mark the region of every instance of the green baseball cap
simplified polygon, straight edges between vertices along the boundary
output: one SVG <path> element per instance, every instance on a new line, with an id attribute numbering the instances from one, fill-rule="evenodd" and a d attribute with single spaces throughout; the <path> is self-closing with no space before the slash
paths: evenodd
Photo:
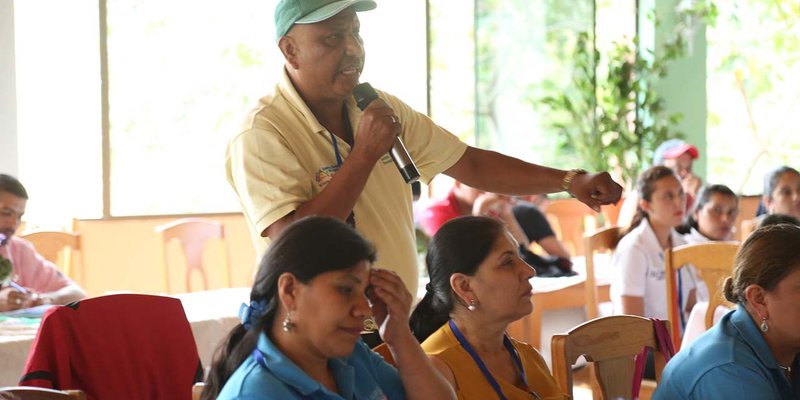
<path id="1" fill-rule="evenodd" d="M 371 0 L 281 0 L 276 7 L 275 13 L 276 41 L 285 35 L 294 24 L 310 24 L 320 22 L 329 19 L 349 7 L 353 7 L 355 11 L 360 12 L 375 9 L 377 5 L 375 1 Z"/>

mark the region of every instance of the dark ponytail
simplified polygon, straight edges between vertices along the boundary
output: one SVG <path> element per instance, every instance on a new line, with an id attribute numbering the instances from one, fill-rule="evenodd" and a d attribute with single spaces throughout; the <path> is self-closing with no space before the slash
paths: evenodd
<path id="1" fill-rule="evenodd" d="M 652 201 L 652 196 L 655 190 L 655 183 L 664 177 L 671 176 L 678 178 L 673 170 L 664 166 L 654 166 L 639 175 L 636 185 L 639 200 Z M 648 218 L 647 214 L 637 203 L 637 210 L 628 229 L 624 234 L 625 236 L 632 231 L 644 220 Z"/>
<path id="2" fill-rule="evenodd" d="M 450 277 L 457 272 L 471 276 L 475 274 L 478 267 L 488 255 L 497 239 L 506 231 L 503 223 L 493 218 L 478 216 L 465 216 L 448 221 L 436 233 L 429 243 L 426 262 L 430 282 L 426 286 L 426 294 L 414 309 L 410 319 L 411 330 L 420 343 L 448 321 L 456 303 L 456 297 L 450 285 Z"/>
<path id="3" fill-rule="evenodd" d="M 285 273 L 292 273 L 298 281 L 305 284 L 321 273 L 347 269 L 363 261 L 375 262 L 376 256 L 374 247 L 364 239 L 350 226 L 338 220 L 327 217 L 306 217 L 291 224 L 271 244 L 261 261 L 250 296 L 251 304 L 258 303 L 259 312 L 251 316 L 248 321 L 250 330 L 240 323 L 234 328 L 216 351 L 201 399 L 206 400 L 216 399 L 229 378 L 254 350 L 261 332 L 270 334 L 280 307 L 277 284 L 279 277 Z M 314 251 L 309 251 L 309 244 L 314 244 Z"/>

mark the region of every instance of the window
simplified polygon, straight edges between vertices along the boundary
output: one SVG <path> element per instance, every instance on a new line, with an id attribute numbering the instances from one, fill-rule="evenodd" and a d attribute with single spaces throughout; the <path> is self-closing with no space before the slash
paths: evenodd
<path id="1" fill-rule="evenodd" d="M 68 222 L 72 217 L 103 218 L 103 154 L 100 19 L 107 21 L 109 178 L 109 216 L 123 216 L 226 212 L 239 211 L 238 204 L 224 176 L 224 155 L 227 139 L 238 131 L 243 116 L 259 97 L 270 91 L 281 71 L 283 60 L 274 41 L 273 11 L 278 0 L 243 0 L 232 2 L 134 1 L 106 0 L 104 14 L 96 2 L 63 2 L 56 0 L 15 1 L 14 14 L 18 110 L 19 174 L 31 193 L 27 217 L 34 225 Z M 427 110 L 425 0 L 382 2 L 376 10 L 360 14 L 368 61 L 362 79 L 401 98 L 422 112 Z"/>
<path id="2" fill-rule="evenodd" d="M 800 136 L 797 132 L 795 115 L 800 102 L 800 22 L 800 10 L 789 2 L 777 0 L 733 0 L 724 2 L 716 2 L 719 12 L 715 25 L 707 29 L 708 51 L 707 67 L 708 115 L 708 181 L 727 184 L 735 191 L 745 194 L 761 194 L 764 174 L 781 164 L 799 168 L 800 150 Z"/>

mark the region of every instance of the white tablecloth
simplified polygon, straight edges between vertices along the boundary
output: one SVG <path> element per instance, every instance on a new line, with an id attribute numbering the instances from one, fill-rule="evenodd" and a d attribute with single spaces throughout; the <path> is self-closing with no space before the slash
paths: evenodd
<path id="1" fill-rule="evenodd" d="M 192 330 L 203 366 L 208 370 L 213 354 L 221 340 L 225 338 L 230 331 L 238 322 L 238 312 L 240 304 L 249 301 L 250 288 L 232 288 L 182 294 L 172 296 L 181 299 Z M 0 326 L 0 386 L 12 386 L 17 385 L 35 335 L 35 330 L 29 327 L 9 326 Z"/>

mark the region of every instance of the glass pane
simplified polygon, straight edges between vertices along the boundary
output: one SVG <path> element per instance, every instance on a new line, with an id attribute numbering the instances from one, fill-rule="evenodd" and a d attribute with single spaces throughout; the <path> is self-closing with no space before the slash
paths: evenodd
<path id="1" fill-rule="evenodd" d="M 102 217 L 102 173 L 98 6 L 97 2 L 66 2 L 58 0 L 27 0 L 14 2 L 14 14 L 19 163 L 19 178 L 27 188 L 30 197 L 26 214 L 27 226 L 70 227 L 72 217 L 93 218 Z"/>
<path id="2" fill-rule="evenodd" d="M 273 13 L 277 1 L 247 0 L 228 2 L 140 1 L 108 0 L 111 144 L 111 209 L 113 215 L 185 213 L 238 211 L 239 207 L 224 175 L 223 158 L 227 139 L 237 132 L 248 109 L 272 88 L 282 68 L 283 60 L 274 40 Z M 369 54 L 364 79 L 405 99 L 415 107 L 425 107 L 424 1 L 416 0 L 412 3 L 386 2 L 376 10 L 361 14 L 362 31 Z M 411 36 L 397 32 L 417 32 Z"/>
<path id="3" fill-rule="evenodd" d="M 476 0 L 473 7 L 456 6 L 453 0 L 431 0 L 431 100 L 433 117 L 444 126 L 471 143 L 483 148 L 495 149 L 526 160 L 557 166 L 575 166 L 565 161 L 559 152 L 561 144 L 557 132 L 549 128 L 548 112 L 542 105 L 543 98 L 572 85 L 573 56 L 581 32 L 591 35 L 593 20 L 593 1 L 524 0 L 504 1 Z"/>
<path id="4" fill-rule="evenodd" d="M 719 12 L 716 25 L 707 29 L 708 51 L 707 71 L 708 111 L 708 182 L 726 184 L 742 194 L 761 194 L 764 174 L 781 164 L 800 168 L 800 137 L 797 133 L 795 117 L 800 100 L 800 23 L 800 9 L 789 2 L 778 0 L 732 0 L 724 2 L 716 2 Z"/>
<path id="5" fill-rule="evenodd" d="M 258 1 L 208 2 L 108 0 L 108 29 L 111 166 L 111 215 L 163 214 L 237 211 L 238 206 L 224 176 L 223 158 L 227 138 L 236 133 L 244 113 L 271 83 L 279 68 L 281 58 L 275 47 L 271 16 L 274 3 Z"/>

